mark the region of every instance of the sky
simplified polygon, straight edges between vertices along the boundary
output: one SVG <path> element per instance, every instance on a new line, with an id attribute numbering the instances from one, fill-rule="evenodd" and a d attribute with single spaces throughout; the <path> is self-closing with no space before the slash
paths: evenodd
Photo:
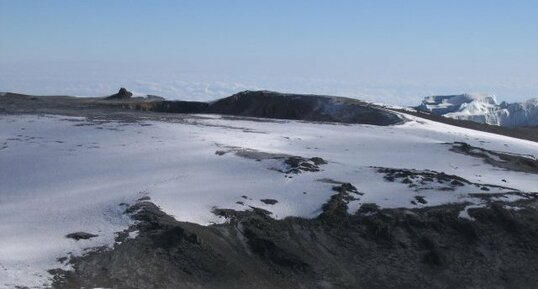
<path id="1" fill-rule="evenodd" d="M 377 102 L 406 105 L 418 104 L 424 96 L 436 94 L 457 94 L 467 92 L 482 92 L 496 95 L 499 100 L 518 101 L 538 96 L 538 0 L 505 1 L 485 0 L 421 1 L 417 0 L 327 1 L 305 0 L 240 1 L 232 0 L 153 1 L 101 0 L 84 1 L 0 0 L 0 90 L 37 94 L 66 94 L 84 96 L 109 95 L 123 86 L 137 94 L 155 94 L 174 99 L 207 100 L 226 96 L 245 89 L 265 89 L 285 92 L 312 93 L 349 96 Z"/>

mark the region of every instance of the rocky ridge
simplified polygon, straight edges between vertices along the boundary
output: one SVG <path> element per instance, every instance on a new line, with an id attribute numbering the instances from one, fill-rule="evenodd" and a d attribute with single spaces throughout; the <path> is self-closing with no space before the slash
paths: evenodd
<path id="1" fill-rule="evenodd" d="M 538 268 L 538 216 L 536 195 L 530 195 L 514 204 L 490 199 L 486 207 L 465 209 L 465 203 L 418 209 L 380 209 L 372 204 L 365 204 L 354 214 L 347 213 L 346 199 L 357 192 L 350 183 L 335 187 L 338 192 L 324 205 L 322 214 L 316 219 L 287 218 L 283 220 L 272 219 L 266 210 L 254 208 L 249 211 L 215 210 L 215 214 L 227 219 L 226 224 L 203 226 L 174 220 L 149 201 L 139 201 L 125 211 L 138 222 L 118 235 L 113 249 L 102 248 L 65 261 L 73 266 L 74 271 L 50 270 L 55 276 L 53 288 L 105 287 L 104 288 L 400 288 L 460 288 L 468 286 L 475 288 L 529 288 L 538 283 L 536 272 Z M 460 217 L 462 210 L 466 210 L 473 220 Z M 130 237 L 135 231 L 136 237 Z"/>

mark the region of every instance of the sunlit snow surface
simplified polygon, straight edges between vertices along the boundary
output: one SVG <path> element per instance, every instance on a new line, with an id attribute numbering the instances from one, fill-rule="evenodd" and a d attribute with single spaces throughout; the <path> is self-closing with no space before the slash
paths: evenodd
<path id="1" fill-rule="evenodd" d="M 120 203 L 131 204 L 145 195 L 178 220 L 207 224 L 224 222 L 211 212 L 214 207 L 247 210 L 252 206 L 268 209 L 276 219 L 288 216 L 315 217 L 320 213 L 321 206 L 333 193 L 331 183 L 319 181 L 325 179 L 352 183 L 364 195 L 349 205 L 351 213 L 363 203 L 376 203 L 382 207 L 414 207 L 426 205 L 410 203 L 418 193 L 401 182 L 388 182 L 373 167 L 381 167 L 432 170 L 460 176 L 472 182 L 504 186 L 523 191 L 536 191 L 538 187 L 537 175 L 503 170 L 487 164 L 481 159 L 452 152 L 443 143 L 461 141 L 486 149 L 538 156 L 538 143 L 464 129 L 410 117 L 412 121 L 396 126 L 346 125 L 311 123 L 292 121 L 260 121 L 224 118 L 217 116 L 188 117 L 179 121 L 94 122 L 81 118 L 56 116 L 2 115 L 0 119 L 0 287 L 11 288 L 17 285 L 38 287 L 49 282 L 46 270 L 63 266 L 56 259 L 71 254 L 81 254 L 85 248 L 114 244 L 114 233 L 123 230 L 132 222 L 123 212 L 126 207 Z M 281 160 L 257 160 L 240 157 L 231 152 L 219 156 L 214 152 L 234 147 L 306 157 L 320 157 L 330 162 L 319 172 L 306 172 L 287 176 L 277 170 L 282 164 Z M 453 191 L 424 190 L 420 192 L 430 206 L 452 202 L 472 201 L 468 193 L 493 193 L 505 190 L 478 191 L 472 186 L 464 186 Z M 65 238 L 65 234 L 82 231 L 100 235 L 94 239 L 77 241 Z M 271 205 L 262 203 L 259 199 L 276 199 L 278 203 Z"/>

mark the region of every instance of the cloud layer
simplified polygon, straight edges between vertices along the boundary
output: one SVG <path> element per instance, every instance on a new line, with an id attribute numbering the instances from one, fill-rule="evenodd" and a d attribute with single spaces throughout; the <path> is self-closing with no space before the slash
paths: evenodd
<path id="1" fill-rule="evenodd" d="M 516 81 L 509 81 L 492 83 L 460 80 L 449 83 L 444 81 L 412 81 L 408 80 L 379 82 L 363 79 L 330 79 L 326 78 L 278 76 L 265 76 L 235 77 L 231 75 L 213 75 L 190 73 L 182 71 L 166 71 L 158 67 L 144 66 L 118 66 L 82 65 L 45 63 L 37 65 L 16 65 L 2 64 L 0 71 L 0 91 L 5 91 L 42 95 L 104 96 L 114 93 L 121 87 L 125 87 L 137 95 L 157 95 L 172 99 L 197 100 L 206 101 L 228 96 L 243 90 L 269 90 L 294 93 L 304 93 L 346 96 L 375 102 L 399 105 L 417 105 L 426 95 L 457 94 L 468 92 L 481 92 L 497 95 L 498 99 L 512 102 L 538 97 L 538 84 L 532 82 L 522 85 Z"/>

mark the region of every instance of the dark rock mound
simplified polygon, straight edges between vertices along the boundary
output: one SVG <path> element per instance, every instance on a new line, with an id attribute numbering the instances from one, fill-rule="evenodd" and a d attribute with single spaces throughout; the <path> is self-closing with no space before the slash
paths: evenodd
<path id="1" fill-rule="evenodd" d="M 314 157 L 309 159 L 298 156 L 289 156 L 284 161 L 286 168 L 280 171 L 287 174 L 298 174 L 302 172 L 317 172 L 321 170 L 319 166 L 327 164 L 325 160 L 319 157 Z"/>
<path id="2" fill-rule="evenodd" d="M 348 215 L 348 204 L 350 201 L 357 200 L 357 196 L 364 194 L 357 191 L 356 187 L 349 183 L 343 183 L 331 189 L 336 192 L 322 207 L 322 212 L 317 219 L 325 221 L 329 223 L 339 224 L 342 220 L 347 219 Z"/>
<path id="3" fill-rule="evenodd" d="M 403 120 L 395 114 L 365 102 L 349 98 L 314 95 L 288 94 L 266 91 L 244 91 L 223 99 L 218 100 L 209 107 L 208 112 L 212 113 L 254 117 L 315 121 L 351 123 L 358 123 L 380 125 L 389 125 L 398 123 Z"/>
<path id="4" fill-rule="evenodd" d="M 105 98 L 108 99 L 127 99 L 131 98 L 133 94 L 131 92 L 124 88 L 120 88 L 120 89 L 118 92 L 118 93 L 111 95 Z"/>
<path id="5" fill-rule="evenodd" d="M 210 103 L 202 102 L 156 100 L 151 102 L 137 103 L 134 108 L 140 110 L 174 113 L 202 113 L 280 119 L 331 122 L 372 124 L 377 125 L 389 125 L 403 122 L 397 114 L 358 100 L 339 97 L 312 95 L 287 94 L 265 91 L 245 91 Z"/>
<path id="6" fill-rule="evenodd" d="M 70 238 L 76 240 L 76 241 L 81 240 L 85 240 L 93 238 L 99 236 L 97 235 L 85 232 L 74 232 L 76 233 L 71 233 L 66 235 L 66 238 Z"/>
<path id="7" fill-rule="evenodd" d="M 277 203 L 278 203 L 278 201 L 274 199 L 261 199 L 260 201 L 264 203 L 264 204 L 273 205 Z"/>

